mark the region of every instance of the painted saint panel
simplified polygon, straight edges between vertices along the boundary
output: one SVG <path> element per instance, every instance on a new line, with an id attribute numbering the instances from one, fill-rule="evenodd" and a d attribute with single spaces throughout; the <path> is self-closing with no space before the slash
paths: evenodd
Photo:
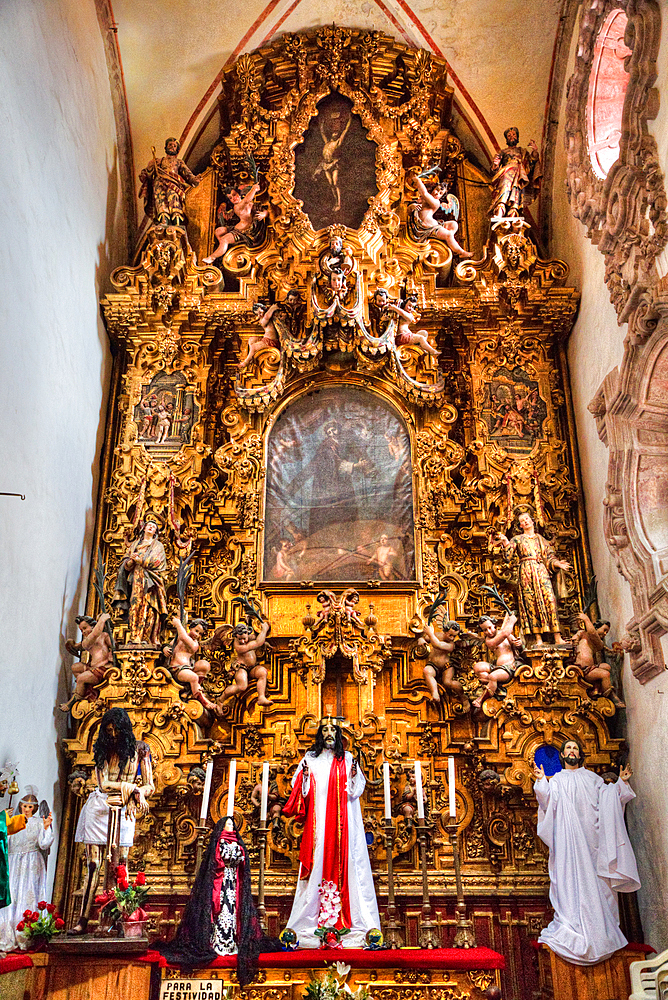
<path id="1" fill-rule="evenodd" d="M 182 445 L 191 443 L 192 429 L 198 418 L 198 408 L 194 401 L 193 387 L 189 385 L 185 376 L 178 372 L 173 374 L 161 373 L 155 376 L 151 382 L 143 387 L 141 399 L 134 409 L 134 419 L 137 425 L 138 440 L 150 451 L 178 451 Z"/>
<path id="2" fill-rule="evenodd" d="M 490 439 L 496 442 L 510 454 L 524 455 L 530 452 L 536 440 L 543 438 L 543 426 L 547 413 L 547 407 L 539 392 L 539 384 L 517 365 L 512 369 L 505 367 L 499 368 L 484 386 L 484 398 L 482 415 L 487 425 Z"/>
<path id="3" fill-rule="evenodd" d="M 361 582 L 367 580 L 399 581 L 415 579 L 412 479 L 410 440 L 404 424 L 388 404 L 369 393 L 342 385 L 303 397 L 280 416 L 269 439 L 265 519 L 264 580 L 288 582 L 304 580 Z"/>
<path id="4" fill-rule="evenodd" d="M 301 145 L 295 150 L 295 177 L 294 196 L 303 202 L 304 209 L 315 231 L 336 223 L 355 229 L 359 227 L 368 208 L 368 201 L 378 193 L 376 181 L 376 144 L 368 139 L 362 122 L 352 111 L 352 102 L 338 94 L 331 94 L 319 103 L 317 116 L 312 120 Z"/>

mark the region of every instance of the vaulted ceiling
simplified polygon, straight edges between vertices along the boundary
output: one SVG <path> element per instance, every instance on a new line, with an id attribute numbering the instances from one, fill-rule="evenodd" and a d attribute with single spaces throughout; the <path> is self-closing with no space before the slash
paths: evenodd
<path id="1" fill-rule="evenodd" d="M 518 124 L 523 144 L 533 137 L 541 147 L 562 0 L 329 0 L 121 0 L 114 0 L 114 14 L 124 75 L 136 173 L 150 160 L 152 145 L 161 150 L 166 136 L 175 134 L 183 140 L 183 155 L 187 157 L 218 96 L 220 75 L 242 52 L 249 52 L 288 31 L 296 31 L 329 23 L 384 31 L 412 47 L 426 48 L 447 60 L 455 93 L 453 121 L 458 135 L 484 168 L 488 166 L 508 125 Z"/>

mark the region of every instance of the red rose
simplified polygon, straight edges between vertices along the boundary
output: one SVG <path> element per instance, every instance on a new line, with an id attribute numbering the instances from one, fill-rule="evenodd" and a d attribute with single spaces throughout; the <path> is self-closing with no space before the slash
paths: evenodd
<path id="1" fill-rule="evenodd" d="M 47 912 L 52 915 L 55 911 L 55 904 L 51 903 L 47 903 L 46 906 Z"/>
<path id="2" fill-rule="evenodd" d="M 123 879 L 119 879 L 118 882 L 118 886 L 121 891 L 125 891 L 129 889 L 129 884 L 128 880 L 125 878 Z"/>
<path id="3" fill-rule="evenodd" d="M 44 901 L 40 901 L 42 902 L 38 902 L 38 909 L 41 910 L 47 908 L 47 903 Z"/>
<path id="4" fill-rule="evenodd" d="M 17 924 L 16 930 L 17 928 L 17 931 L 23 931 L 25 927 L 25 925 L 24 921 L 22 921 Z"/>
<path id="5" fill-rule="evenodd" d="M 124 865 L 118 865 L 116 871 L 116 875 L 117 881 L 128 878 L 127 867 Z"/>
<path id="6" fill-rule="evenodd" d="M 30 909 L 26 909 L 23 914 L 24 919 L 30 919 L 32 916 L 32 912 Z"/>
<path id="7" fill-rule="evenodd" d="M 61 930 L 64 928 L 65 924 L 64 920 L 61 918 L 56 918 L 55 921 L 55 926 L 56 930 Z"/>
<path id="8" fill-rule="evenodd" d="M 31 921 L 34 922 L 39 920 L 40 919 L 40 915 L 38 912 L 34 911 L 31 915 Z"/>
<path id="9" fill-rule="evenodd" d="M 135 886 L 142 886 L 146 884 L 146 879 L 144 871 L 139 871 L 136 876 L 135 881 Z"/>

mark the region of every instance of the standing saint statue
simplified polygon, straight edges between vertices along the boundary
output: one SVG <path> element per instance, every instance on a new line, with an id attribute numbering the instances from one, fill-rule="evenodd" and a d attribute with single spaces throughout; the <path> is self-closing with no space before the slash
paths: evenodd
<path id="1" fill-rule="evenodd" d="M 161 628 L 167 609 L 165 588 L 163 578 L 167 565 L 164 547 L 159 539 L 159 524 L 155 515 L 149 514 L 140 526 L 139 537 L 132 541 L 119 567 L 112 606 L 121 609 L 124 620 L 130 624 L 129 643 L 135 645 L 158 645 Z"/>
<path id="2" fill-rule="evenodd" d="M 102 717 L 97 737 L 93 746 L 93 754 L 97 784 L 87 799 L 79 816 L 74 841 L 85 845 L 86 863 L 81 912 L 77 925 L 68 933 L 78 935 L 85 934 L 92 913 L 105 847 L 118 847 L 120 860 L 125 864 L 133 843 L 136 815 L 145 815 L 149 810 L 148 799 L 154 790 L 150 752 L 147 744 L 136 739 L 129 716 L 124 709 L 117 707 L 108 710 Z M 136 784 L 138 774 L 142 784 Z"/>
<path id="3" fill-rule="evenodd" d="M 491 181 L 493 195 L 490 211 L 492 218 L 508 216 L 518 217 L 523 215 L 524 208 L 533 202 L 537 196 L 542 175 L 539 153 L 535 142 L 531 139 L 528 150 L 519 146 L 519 130 L 515 127 L 510 127 L 503 133 L 508 145 L 496 154 L 492 164 L 493 175 Z"/>
<path id="4" fill-rule="evenodd" d="M 570 563 L 558 559 L 552 546 L 543 536 L 537 533 L 531 515 L 525 511 L 518 519 L 521 532 L 509 540 L 503 533 L 496 536 L 504 551 L 506 559 L 517 558 L 519 562 L 519 578 L 518 591 L 520 622 L 527 644 L 531 643 L 535 635 L 537 645 L 542 645 L 542 633 L 552 633 L 556 644 L 562 643 L 555 595 L 550 576 L 555 570 L 570 571 Z"/>
<path id="5" fill-rule="evenodd" d="M 554 909 L 554 918 L 538 939 L 567 961 L 577 965 L 591 965 L 603 961 L 628 943 L 619 926 L 617 892 L 635 892 L 640 886 L 636 863 L 624 821 L 624 805 L 636 796 L 628 784 L 632 771 L 628 765 L 621 769 L 617 782 L 607 784 L 602 777 L 584 767 L 584 751 L 577 740 L 567 739 L 561 748 L 560 758 L 563 768 L 548 780 L 542 767 L 534 764 L 535 792 L 539 807 L 537 833 L 549 849 L 550 901 Z"/>
<path id="6" fill-rule="evenodd" d="M 288 925 L 298 936 L 301 948 L 320 947 L 318 929 L 331 926 L 347 932 L 340 940 L 345 948 L 362 948 L 367 931 L 380 926 L 380 922 L 360 803 L 360 798 L 367 781 L 350 752 L 344 751 L 343 736 L 339 721 L 330 716 L 321 720 L 313 746 L 301 760 L 293 778 L 293 790 L 283 810 L 284 814 L 304 820 L 304 831 L 301 840 L 299 878 Z M 340 911 L 330 926 L 332 891 L 340 896 Z"/>
<path id="7" fill-rule="evenodd" d="M 180 145 L 176 138 L 170 136 L 165 143 L 165 155 L 157 161 L 153 147 L 154 156 L 152 162 L 140 172 L 141 187 L 139 193 L 144 200 L 145 212 L 158 224 L 184 227 L 186 219 L 185 210 L 185 196 L 189 186 L 196 186 L 200 180 L 178 156 Z"/>

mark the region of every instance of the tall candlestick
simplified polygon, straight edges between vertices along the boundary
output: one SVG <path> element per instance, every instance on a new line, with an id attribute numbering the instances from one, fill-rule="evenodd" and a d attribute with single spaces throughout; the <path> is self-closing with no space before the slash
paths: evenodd
<path id="1" fill-rule="evenodd" d="M 455 775 L 455 764 L 453 755 L 448 757 L 448 780 L 449 802 L 449 816 L 454 819 L 456 815 Z"/>
<path id="2" fill-rule="evenodd" d="M 384 815 L 385 819 L 392 819 L 390 779 L 390 766 L 388 762 L 383 762 L 383 769 L 384 801 Z"/>
<path id="3" fill-rule="evenodd" d="M 206 765 L 205 779 L 200 816 L 201 825 L 205 823 L 208 811 L 213 769 L 213 760 L 209 760 Z"/>
<path id="4" fill-rule="evenodd" d="M 269 772 L 269 762 L 264 762 L 262 768 L 261 802 L 260 811 L 260 820 L 263 825 L 266 821 L 267 816 L 268 794 Z"/>
<path id="5" fill-rule="evenodd" d="M 417 812 L 417 819 L 424 819 L 424 801 L 422 780 L 421 767 L 420 761 L 416 760 L 414 765 L 416 790 Z"/>
<path id="6" fill-rule="evenodd" d="M 227 806 L 227 810 L 226 815 L 233 818 L 234 812 L 235 787 L 236 777 L 236 759 L 232 759 L 230 762 L 229 773 L 229 782 Z"/>

